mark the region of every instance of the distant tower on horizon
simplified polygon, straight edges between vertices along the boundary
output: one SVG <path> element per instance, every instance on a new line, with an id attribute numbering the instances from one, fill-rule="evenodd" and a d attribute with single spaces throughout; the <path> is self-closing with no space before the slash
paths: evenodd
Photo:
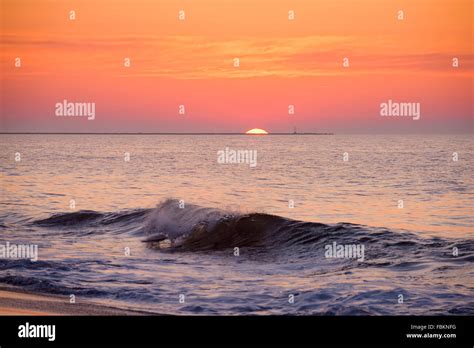
<path id="1" fill-rule="evenodd" d="M 294 130 L 293 134 L 297 134 L 296 126 L 294 126 Z"/>

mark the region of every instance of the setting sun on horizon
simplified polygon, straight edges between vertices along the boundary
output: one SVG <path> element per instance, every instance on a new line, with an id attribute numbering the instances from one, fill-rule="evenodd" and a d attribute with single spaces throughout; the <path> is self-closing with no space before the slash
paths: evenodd
<path id="1" fill-rule="evenodd" d="M 230 343 L 299 346 L 309 344 L 361 345 L 440 342 L 452 346 L 468 342 L 468 323 L 474 314 L 474 285 L 467 279 L 474 274 L 474 124 L 472 20 L 474 0 L 73 0 L 0 0 L 0 299 L 2 326 L 2 344 L 45 342 L 80 345 L 163 343 L 191 345 Z M 97 317 L 92 326 L 87 316 Z"/>
<path id="2" fill-rule="evenodd" d="M 470 0 L 445 1 L 373 0 L 348 1 L 260 0 L 258 5 L 248 0 L 233 2 L 210 0 L 179 3 L 175 1 L 75 1 L 2 0 L 2 58 L 0 62 L 3 96 L 0 132 L 236 132 L 256 123 L 274 133 L 283 133 L 296 128 L 302 132 L 368 133 L 403 132 L 464 132 L 472 127 L 472 82 L 474 61 L 472 51 L 472 6 Z M 397 102 L 413 101 L 421 104 L 422 117 L 416 121 L 380 118 L 380 104 L 390 100 Z M 55 116 L 55 104 L 64 102 L 95 102 L 97 115 L 93 120 Z"/>
<path id="3" fill-rule="evenodd" d="M 262 129 L 258 128 L 254 128 L 249 130 L 245 133 L 247 134 L 252 135 L 264 135 L 268 134 L 268 132 Z"/>

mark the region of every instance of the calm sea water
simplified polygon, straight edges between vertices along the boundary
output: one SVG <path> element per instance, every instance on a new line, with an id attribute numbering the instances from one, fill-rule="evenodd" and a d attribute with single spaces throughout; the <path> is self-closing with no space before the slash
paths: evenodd
<path id="1" fill-rule="evenodd" d="M 0 135 L 0 243 L 35 244 L 39 246 L 38 261 L 0 259 L 0 283 L 40 292 L 69 295 L 126 308 L 170 314 L 474 314 L 474 178 L 474 141 L 471 135 L 385 136 L 342 135 L 326 136 L 295 135 L 281 136 L 121 135 Z M 257 165 L 219 163 L 217 152 L 225 149 L 257 151 Z M 365 247 L 363 262 L 352 258 L 326 258 L 326 248 L 335 242 L 340 245 L 356 245 Z"/>

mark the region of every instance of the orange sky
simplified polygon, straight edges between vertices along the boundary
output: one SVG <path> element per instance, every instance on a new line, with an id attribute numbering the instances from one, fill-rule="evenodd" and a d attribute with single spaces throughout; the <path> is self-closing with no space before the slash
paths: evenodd
<path id="1" fill-rule="evenodd" d="M 472 83 L 474 63 L 472 48 L 472 0 L 418 0 L 414 1 L 370 0 L 297 1 L 293 0 L 134 0 L 69 1 L 59 0 L 0 0 L 2 21 L 1 87 L 2 99 L 0 131 L 50 131 L 191 132 L 207 131 L 238 132 L 257 127 L 276 132 L 292 131 L 294 126 L 303 131 L 361 132 L 411 132 L 472 131 Z M 379 115 L 380 103 L 389 100 L 421 103 L 421 120 L 384 118 Z M 75 102 L 96 102 L 96 118 L 90 121 L 84 118 L 63 118 L 55 116 L 55 104 L 64 100 Z M 459 68 L 452 68 L 452 57 L 459 58 Z M 398 10 L 404 10 L 405 20 L 397 20 Z M 295 115 L 288 115 L 289 104 L 295 105 Z M 185 105 L 186 115 L 178 114 L 179 105 Z M 290 9 L 295 12 L 295 20 L 287 20 Z M 185 10 L 185 21 L 179 20 L 179 10 Z M 70 10 L 76 11 L 76 20 L 69 20 Z M 126 56 L 132 60 L 128 69 L 123 63 Z M 15 57 L 21 57 L 21 67 L 15 67 Z M 344 56 L 349 58 L 349 67 L 342 66 Z M 234 67 L 233 58 L 240 58 L 240 67 Z"/>

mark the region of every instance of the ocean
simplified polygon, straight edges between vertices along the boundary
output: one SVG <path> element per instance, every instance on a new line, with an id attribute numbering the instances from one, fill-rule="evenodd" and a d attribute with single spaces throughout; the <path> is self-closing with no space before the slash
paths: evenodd
<path id="1" fill-rule="evenodd" d="M 0 286 L 12 286 L 39 293 L 74 295 L 77 302 L 81 300 L 154 314 L 193 315 L 423 315 L 474 315 L 474 141 L 471 135 L 141 135 L 1 134 L 0 142 L 0 246 L 37 245 L 37 259 L 0 257 Z"/>

